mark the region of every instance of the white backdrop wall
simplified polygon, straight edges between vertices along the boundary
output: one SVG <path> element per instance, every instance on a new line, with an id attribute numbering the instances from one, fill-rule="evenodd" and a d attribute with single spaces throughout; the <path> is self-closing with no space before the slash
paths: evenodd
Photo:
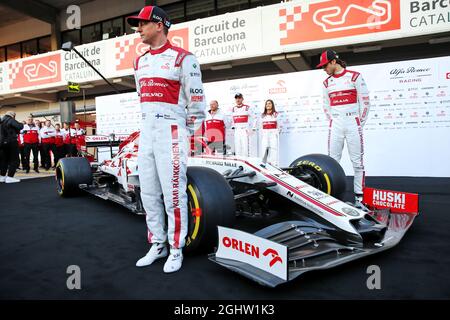
<path id="1" fill-rule="evenodd" d="M 450 56 L 438 58 L 348 67 L 362 73 L 370 90 L 371 106 L 369 117 L 364 129 L 365 139 L 365 167 L 367 176 L 401 176 L 450 177 Z M 280 166 L 287 166 L 299 156 L 311 153 L 327 153 L 327 136 L 328 124 L 322 109 L 322 82 L 327 76 L 322 70 L 308 71 L 252 78 L 215 82 L 205 84 L 205 95 L 208 102 L 213 99 L 218 100 L 221 108 L 229 115 L 234 104 L 234 93 L 241 92 L 244 96 L 244 103 L 249 104 L 257 118 L 263 110 L 265 99 L 273 99 L 280 116 L 281 125 L 280 146 Z M 127 133 L 138 129 L 139 108 L 136 94 L 124 94 L 119 98 L 101 97 L 96 100 L 99 133 Z M 346 148 L 341 163 L 348 175 L 354 175 Z M 252 156 L 259 156 L 257 133 L 252 138 Z M 232 130 L 227 130 L 227 141 L 233 146 Z"/>

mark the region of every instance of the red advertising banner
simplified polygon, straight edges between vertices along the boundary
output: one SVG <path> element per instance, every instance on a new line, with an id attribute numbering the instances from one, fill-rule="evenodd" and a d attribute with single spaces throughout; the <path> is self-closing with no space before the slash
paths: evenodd
<path id="1" fill-rule="evenodd" d="M 19 59 L 9 63 L 8 73 L 10 84 L 10 89 L 14 89 L 40 85 L 56 83 L 60 82 L 62 78 L 61 75 L 61 56 L 60 51 L 56 53 L 43 56 L 38 56 L 28 59 Z"/>
<path id="2" fill-rule="evenodd" d="M 285 8 L 279 10 L 279 29 L 281 34 L 280 43 L 282 45 L 294 44 L 304 42 L 338 38 L 350 36 L 364 35 L 381 32 L 401 29 L 400 4 L 400 0 L 333 0 L 317 3 L 306 3 L 295 5 Z"/>
<path id="3" fill-rule="evenodd" d="M 364 188 L 364 195 L 363 199 L 364 203 L 373 208 L 382 209 L 389 209 L 393 212 L 404 213 L 418 213 L 418 201 L 419 197 L 418 194 L 409 193 L 397 191 L 375 189 L 373 188 Z"/>

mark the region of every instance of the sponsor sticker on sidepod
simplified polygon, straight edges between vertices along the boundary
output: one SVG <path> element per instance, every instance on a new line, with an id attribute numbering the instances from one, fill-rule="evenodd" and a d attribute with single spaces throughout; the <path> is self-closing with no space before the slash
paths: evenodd
<path id="1" fill-rule="evenodd" d="M 241 231 L 218 226 L 219 240 L 218 250 L 215 257 L 233 260 L 246 263 L 264 271 L 274 275 L 284 280 L 288 280 L 288 259 L 287 246 Z"/>

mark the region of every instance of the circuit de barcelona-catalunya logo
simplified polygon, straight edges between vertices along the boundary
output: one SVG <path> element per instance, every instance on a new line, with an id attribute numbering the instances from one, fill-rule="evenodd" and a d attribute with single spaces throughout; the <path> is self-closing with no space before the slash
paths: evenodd
<path id="1" fill-rule="evenodd" d="M 332 0 L 315 3 L 290 3 L 279 10 L 280 45 L 285 45 L 294 44 L 302 42 L 315 41 L 351 36 L 364 35 L 379 32 L 395 30 L 399 30 L 401 26 L 400 15 L 400 0 L 375 0 L 371 1 L 363 0 Z M 307 29 L 309 32 L 302 32 Z"/>

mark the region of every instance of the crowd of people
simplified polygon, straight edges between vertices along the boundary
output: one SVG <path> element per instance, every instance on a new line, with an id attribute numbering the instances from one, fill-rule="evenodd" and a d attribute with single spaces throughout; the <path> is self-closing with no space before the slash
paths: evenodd
<path id="1" fill-rule="evenodd" d="M 33 170 L 39 174 L 39 167 L 47 171 L 54 168 L 60 159 L 67 156 L 77 156 L 79 150 L 86 133 L 79 123 L 75 122 L 74 127 L 70 127 L 70 123 L 63 123 L 63 127 L 57 122 L 54 126 L 50 119 L 43 122 L 30 116 L 25 120 L 21 122 L 17 121 L 15 112 L 9 110 L 0 121 L 1 142 L 0 147 L 0 182 L 11 183 L 21 182 L 13 176 L 20 169 L 24 171 L 28 174 L 31 170 L 30 161 L 33 161 Z"/>
<path id="2" fill-rule="evenodd" d="M 208 147 L 216 154 L 227 154 L 226 134 L 226 130 L 234 130 L 234 151 L 235 155 L 244 156 L 251 156 L 250 147 L 251 143 L 250 138 L 259 129 L 261 133 L 260 150 L 260 154 L 261 158 L 266 157 L 267 161 L 274 165 L 278 165 L 279 151 L 279 133 L 281 128 L 278 122 L 278 113 L 276 110 L 274 100 L 268 99 L 265 103 L 263 112 L 255 117 L 253 112 L 250 106 L 243 103 L 244 98 L 242 93 L 235 93 L 235 105 L 232 109 L 231 117 L 228 117 L 219 107 L 219 102 L 213 99 L 210 103 L 210 108 L 207 112 L 202 130 L 202 134 L 206 139 Z"/>

